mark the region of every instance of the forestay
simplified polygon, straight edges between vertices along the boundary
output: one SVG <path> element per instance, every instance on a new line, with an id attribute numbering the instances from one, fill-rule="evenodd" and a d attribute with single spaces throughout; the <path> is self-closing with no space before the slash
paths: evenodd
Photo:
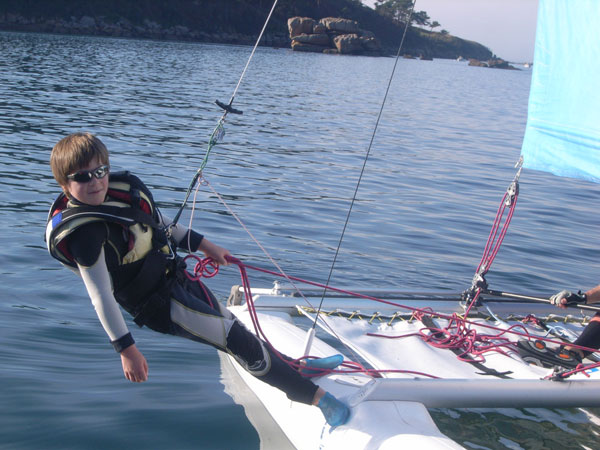
<path id="1" fill-rule="evenodd" d="M 523 167 L 546 171 L 560 176 L 575 177 L 600 183 L 600 91 L 598 87 L 598 75 L 600 71 L 600 0 L 539 0 L 539 7 L 533 72 L 529 100 L 527 126 L 522 148 Z"/>

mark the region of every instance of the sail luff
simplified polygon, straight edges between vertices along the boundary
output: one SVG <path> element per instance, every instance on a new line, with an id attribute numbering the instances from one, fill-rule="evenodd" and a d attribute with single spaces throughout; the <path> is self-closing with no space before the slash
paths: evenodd
<path id="1" fill-rule="evenodd" d="M 528 111 L 528 120 L 521 152 L 525 168 L 547 171 L 560 176 L 580 178 L 600 183 L 600 0 L 539 0 L 538 20 L 534 60 Z"/>

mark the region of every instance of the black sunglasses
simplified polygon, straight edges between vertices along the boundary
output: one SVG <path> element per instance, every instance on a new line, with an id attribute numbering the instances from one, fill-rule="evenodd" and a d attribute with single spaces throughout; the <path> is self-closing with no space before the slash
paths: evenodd
<path id="1" fill-rule="evenodd" d="M 109 172 L 110 166 L 108 165 L 102 165 L 97 168 L 90 171 L 85 170 L 76 172 L 67 176 L 68 179 L 81 183 L 86 183 L 92 180 L 92 177 L 96 177 L 98 179 L 104 178 Z"/>

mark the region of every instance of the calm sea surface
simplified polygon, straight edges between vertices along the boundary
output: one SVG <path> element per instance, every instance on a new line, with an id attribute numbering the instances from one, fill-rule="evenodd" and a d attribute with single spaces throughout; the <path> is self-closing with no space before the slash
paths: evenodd
<path id="1" fill-rule="evenodd" d="M 10 449 L 129 449 L 259 449 L 258 435 L 239 406 L 224 392 L 218 356 L 212 349 L 129 325 L 150 365 L 150 381 L 135 385 L 124 380 L 119 361 L 100 326 L 80 280 L 48 256 L 43 239 L 47 209 L 58 192 L 48 165 L 50 149 L 61 137 L 82 129 L 95 133 L 109 146 L 112 167 L 133 170 L 151 187 L 164 212 L 173 216 L 205 152 L 207 140 L 221 114 L 213 100 L 228 102 L 251 49 L 241 47 L 45 35 L 0 33 L 0 212 L 4 226 L 0 238 L 1 301 L 0 306 L 0 447 Z M 467 288 L 480 258 L 501 197 L 514 175 L 525 126 L 530 70 L 505 71 L 476 68 L 454 61 L 400 60 L 331 283 L 340 286 L 461 291 Z M 224 142 L 213 150 L 204 176 L 289 274 L 322 282 L 326 280 L 394 61 L 389 58 L 344 57 L 294 53 L 286 49 L 259 49 L 234 102 L 245 114 L 228 117 Z M 521 196 L 508 236 L 487 279 L 492 288 L 524 293 L 551 292 L 565 288 L 586 289 L 599 282 L 597 208 L 600 186 L 525 170 L 521 180 Z M 477 449 L 597 448 L 600 423 L 585 411 L 573 410 L 437 410 L 432 413 L 441 430 L 467 447 Z M 269 267 L 268 260 L 207 187 L 199 189 L 193 226 L 249 263 Z M 236 268 L 226 268 L 208 283 L 220 298 L 226 298 L 231 285 L 240 283 Z M 251 274 L 253 286 L 271 286 L 270 276 Z"/>

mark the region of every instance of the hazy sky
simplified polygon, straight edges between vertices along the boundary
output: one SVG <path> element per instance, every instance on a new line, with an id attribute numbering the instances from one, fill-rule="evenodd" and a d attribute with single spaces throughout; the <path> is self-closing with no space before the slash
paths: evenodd
<path id="1" fill-rule="evenodd" d="M 416 0 L 415 10 L 420 11 L 425 10 L 432 20 L 436 20 L 442 25 L 434 31 L 444 29 L 458 37 L 479 42 L 487 47 L 498 56 L 507 60 L 515 62 L 525 62 L 533 60 L 533 54 L 538 0 Z M 376 0 L 363 0 L 364 4 L 372 6 Z"/>

